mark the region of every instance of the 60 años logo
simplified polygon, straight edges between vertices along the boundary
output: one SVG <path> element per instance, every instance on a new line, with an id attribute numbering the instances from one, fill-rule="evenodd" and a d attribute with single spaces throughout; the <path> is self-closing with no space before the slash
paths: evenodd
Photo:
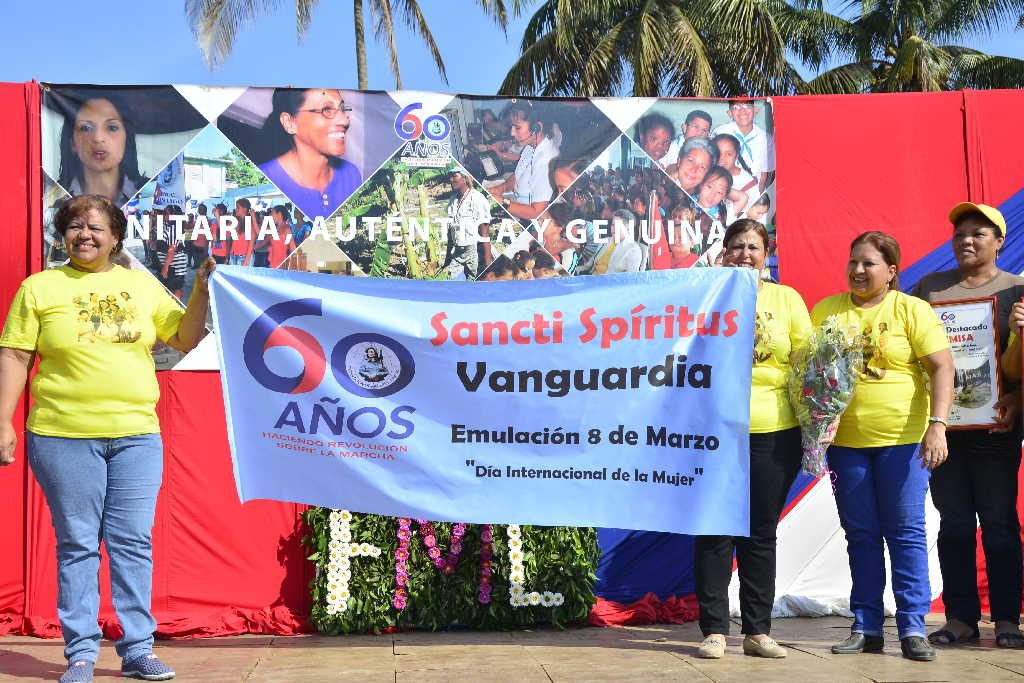
<path id="1" fill-rule="evenodd" d="M 307 298 L 281 302 L 268 307 L 250 326 L 243 339 L 243 361 L 255 380 L 264 387 L 277 393 L 300 394 L 314 390 L 322 383 L 327 371 L 327 356 L 318 340 L 309 332 L 284 323 L 291 318 L 323 315 L 321 299 Z M 330 355 L 330 366 L 334 377 L 341 386 L 351 393 L 365 398 L 377 398 L 391 395 L 406 387 L 415 375 L 415 362 L 410 352 L 396 340 L 375 333 L 356 333 L 338 340 Z M 296 376 L 282 376 L 266 364 L 266 352 L 273 347 L 285 347 L 296 351 L 302 359 L 302 370 Z"/>

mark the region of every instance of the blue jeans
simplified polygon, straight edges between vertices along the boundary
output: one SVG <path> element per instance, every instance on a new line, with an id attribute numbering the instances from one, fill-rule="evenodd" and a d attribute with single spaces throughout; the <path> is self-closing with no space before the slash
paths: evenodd
<path id="1" fill-rule="evenodd" d="M 840 520 L 846 535 L 852 580 L 850 604 L 854 617 L 852 631 L 872 635 L 882 635 L 884 617 L 883 596 L 886 580 L 883 549 L 883 538 L 889 550 L 894 595 L 897 607 L 896 620 L 900 638 L 925 635 L 924 617 L 930 610 L 931 601 L 925 526 L 925 502 L 930 474 L 917 457 L 919 443 L 875 448 L 852 448 L 833 446 L 828 451 L 829 468 L 836 474 L 835 493 Z"/>
<path id="2" fill-rule="evenodd" d="M 246 255 L 244 254 L 230 254 L 229 257 L 229 265 L 243 265 Z"/>
<path id="3" fill-rule="evenodd" d="M 27 432 L 28 457 L 30 466 L 45 495 L 51 514 L 57 540 L 58 612 L 66 645 L 64 653 L 68 661 L 97 660 L 101 636 L 98 620 L 100 598 L 98 580 L 100 561 L 99 544 L 102 537 L 109 557 L 112 597 L 124 634 L 115 644 L 118 655 L 128 660 L 151 651 L 156 623 L 151 614 L 152 556 L 151 534 L 154 521 L 156 501 L 162 478 L 163 450 L 159 433 L 117 438 L 70 438 L 45 436 Z"/>

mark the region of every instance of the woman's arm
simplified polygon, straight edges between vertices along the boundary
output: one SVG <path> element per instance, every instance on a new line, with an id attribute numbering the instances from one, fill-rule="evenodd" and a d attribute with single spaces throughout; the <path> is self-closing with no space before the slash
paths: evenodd
<path id="1" fill-rule="evenodd" d="M 17 442 L 17 433 L 13 426 L 13 416 L 24 389 L 30 369 L 34 361 L 34 352 L 5 347 L 0 347 L 0 466 L 14 463 L 14 453 Z"/>
<path id="2" fill-rule="evenodd" d="M 951 351 L 947 348 L 920 358 L 930 377 L 931 415 L 947 421 L 953 398 L 953 388 L 954 366 Z M 930 422 L 922 440 L 920 451 L 922 466 L 931 470 L 945 462 L 948 452 L 946 437 L 946 425 L 942 422 Z"/>
<path id="3" fill-rule="evenodd" d="M 208 280 L 215 267 L 215 261 L 208 257 L 201 265 L 197 272 L 188 304 L 179 324 L 178 331 L 166 342 L 169 346 L 183 352 L 188 352 L 196 347 L 205 334 L 205 323 L 209 305 Z"/>

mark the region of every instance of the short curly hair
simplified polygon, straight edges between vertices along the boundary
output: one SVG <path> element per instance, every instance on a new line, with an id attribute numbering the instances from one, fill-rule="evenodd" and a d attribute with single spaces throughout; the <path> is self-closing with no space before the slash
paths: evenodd
<path id="1" fill-rule="evenodd" d="M 94 195 L 79 195 L 65 202 L 58 210 L 53 220 L 54 229 L 64 238 L 67 230 L 75 219 L 83 218 L 89 211 L 94 209 L 106 215 L 111 231 L 117 240 L 111 252 L 111 257 L 121 253 L 127 229 L 127 220 L 123 212 L 106 196 Z"/>

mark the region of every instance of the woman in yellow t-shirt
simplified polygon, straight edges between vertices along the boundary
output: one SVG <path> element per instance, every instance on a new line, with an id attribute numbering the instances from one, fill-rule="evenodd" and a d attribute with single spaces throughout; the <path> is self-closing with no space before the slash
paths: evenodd
<path id="1" fill-rule="evenodd" d="M 799 471 L 801 460 L 800 431 L 786 391 L 791 352 L 805 341 L 812 327 L 806 307 L 798 292 L 790 288 L 760 279 L 756 308 L 754 357 L 750 409 L 750 537 L 698 536 L 695 548 L 696 590 L 700 606 L 700 626 L 705 637 L 697 652 L 700 657 L 715 658 L 723 657 L 729 625 L 729 605 L 728 594 L 734 548 L 738 564 L 744 653 L 772 658 L 783 658 L 787 652 L 769 636 L 774 598 L 776 566 L 776 527 L 789 490 Z M 741 219 L 730 225 L 724 237 L 726 265 L 764 271 L 770 237 L 763 225 L 750 219 Z"/>
<path id="2" fill-rule="evenodd" d="M 149 273 L 116 266 L 110 259 L 122 251 L 127 226 L 124 214 L 106 197 L 84 194 L 66 202 L 54 217 L 54 226 L 63 239 L 69 264 L 32 275 L 23 282 L 12 303 L 0 339 L 0 466 L 12 463 L 18 435 L 11 421 L 36 356 L 40 365 L 31 382 L 32 404 L 26 430 L 28 462 L 46 497 L 57 539 L 58 605 L 68 667 L 62 680 L 91 681 L 102 633 L 98 629 L 100 538 L 108 551 L 113 601 L 124 635 L 115 643 L 124 676 L 163 681 L 175 674 L 151 652 L 156 623 L 151 614 L 152 553 L 151 536 L 157 496 L 162 476 L 163 453 L 155 407 L 159 395 L 151 349 L 157 337 L 182 352 L 194 348 L 202 337 L 209 300 L 207 285 L 214 261 L 208 259 L 198 270 L 189 305 L 185 310 Z"/>
<path id="3" fill-rule="evenodd" d="M 904 658 L 930 662 L 936 655 L 925 637 L 924 616 L 929 612 L 931 601 L 925 528 L 925 503 L 930 471 L 945 461 L 947 454 L 945 427 L 952 401 L 953 362 L 944 328 L 928 303 L 898 291 L 899 245 L 885 232 L 866 232 L 854 239 L 847 268 L 848 292 L 823 299 L 811 311 L 815 326 L 830 318 L 838 318 L 838 328 L 849 330 L 861 346 L 865 358 L 852 400 L 843 415 L 827 460 L 835 478 L 835 495 L 840 519 L 846 535 L 852 579 L 850 606 L 854 616 L 851 636 L 831 649 L 835 654 L 883 650 L 883 593 L 886 583 L 882 540 L 889 548 L 897 624 Z"/>

